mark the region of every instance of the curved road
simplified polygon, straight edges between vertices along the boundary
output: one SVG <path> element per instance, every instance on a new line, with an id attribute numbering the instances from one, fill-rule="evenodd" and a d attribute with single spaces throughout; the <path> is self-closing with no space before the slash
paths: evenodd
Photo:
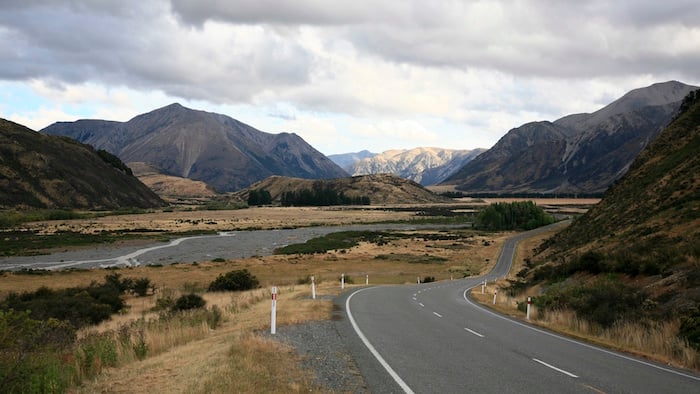
<path id="1" fill-rule="evenodd" d="M 338 322 L 338 330 L 347 341 L 371 392 L 376 393 L 463 393 L 467 392 L 510 393 L 696 393 L 700 392 L 700 376 L 575 341 L 497 314 L 470 301 L 467 295 L 468 289 L 480 285 L 483 277 L 455 281 L 406 286 L 367 287 L 347 294 L 336 301 L 343 307 L 346 318 Z M 484 277 L 490 278 L 502 277 L 508 270 L 518 241 L 544 229 L 539 229 L 513 237 L 507 241 L 493 271 Z"/>

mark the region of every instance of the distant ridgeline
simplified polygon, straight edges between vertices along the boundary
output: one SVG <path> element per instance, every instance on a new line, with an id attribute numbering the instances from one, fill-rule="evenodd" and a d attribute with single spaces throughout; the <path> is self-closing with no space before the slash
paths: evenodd
<path id="1" fill-rule="evenodd" d="M 605 192 L 593 193 L 535 193 L 537 192 L 527 193 L 523 192 L 517 193 L 511 193 L 505 192 L 501 193 L 491 192 L 467 193 L 458 191 L 451 191 L 449 192 L 441 193 L 441 195 L 452 198 L 460 198 L 464 197 L 479 198 L 529 198 L 536 199 L 540 198 L 544 199 L 561 198 L 602 198 Z"/>

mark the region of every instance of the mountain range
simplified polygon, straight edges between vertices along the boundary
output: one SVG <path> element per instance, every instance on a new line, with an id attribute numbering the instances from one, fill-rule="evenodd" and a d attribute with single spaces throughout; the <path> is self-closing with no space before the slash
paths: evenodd
<path id="1" fill-rule="evenodd" d="M 235 191 L 273 175 L 318 179 L 348 176 L 346 172 L 295 134 L 291 133 L 272 134 L 263 132 L 225 115 L 189 109 L 177 104 L 173 104 L 136 117 L 126 122 L 119 122 L 100 120 L 81 120 L 74 122 L 57 122 L 42 130 L 46 134 L 67 136 L 114 154 L 126 162 L 144 162 L 165 174 L 202 181 L 221 192 Z"/>
<path id="2" fill-rule="evenodd" d="M 97 151 L 92 147 L 68 138 L 41 134 L 26 127 L 0 118 L 0 208 L 68 208 L 89 209 L 148 208 L 163 206 L 164 202 L 152 191 L 137 179 L 129 168 L 115 156 L 105 151 Z"/>
<path id="3" fill-rule="evenodd" d="M 624 174 L 642 149 L 649 144 L 676 114 L 682 99 L 690 92 L 698 88 L 675 81 L 670 81 L 631 91 L 612 103 L 593 113 L 577 114 L 566 116 L 553 122 L 546 121 L 532 122 L 511 130 L 498 141 L 492 148 L 475 158 L 445 180 L 441 185 L 453 185 L 455 189 L 469 193 L 601 193 Z"/>
<path id="4" fill-rule="evenodd" d="M 461 150 L 425 147 L 405 150 L 390 150 L 377 154 L 370 155 L 364 154 L 365 158 L 360 158 L 343 167 L 352 176 L 384 173 L 393 174 L 414 181 L 424 186 L 437 184 L 445 179 L 481 153 L 485 151 L 485 149 Z M 354 157 L 362 157 L 364 151 L 359 153 Z"/>

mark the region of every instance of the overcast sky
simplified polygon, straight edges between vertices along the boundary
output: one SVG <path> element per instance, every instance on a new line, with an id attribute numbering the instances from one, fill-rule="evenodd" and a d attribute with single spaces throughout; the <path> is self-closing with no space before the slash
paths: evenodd
<path id="1" fill-rule="evenodd" d="M 425 146 L 462 149 L 489 148 L 510 129 L 534 120 L 554 120 L 566 114 L 595 111 L 632 89 L 672 79 L 700 86 L 700 3 L 696 0 L 555 0 L 545 1 L 369 0 L 0 0 L 0 116 L 38 130 L 54 122 L 90 118 L 124 121 L 176 101 L 191 108 L 226 114 L 268 133 L 295 132 L 324 154 L 346 153 L 366 149 L 376 152 Z"/>

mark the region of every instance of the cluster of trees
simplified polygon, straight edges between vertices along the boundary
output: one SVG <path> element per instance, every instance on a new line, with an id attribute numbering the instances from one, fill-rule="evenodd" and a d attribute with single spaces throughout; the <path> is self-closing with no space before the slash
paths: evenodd
<path id="1" fill-rule="evenodd" d="M 501 230 L 514 230 L 519 229 L 528 230 L 553 223 L 555 222 L 555 218 L 547 213 L 531 201 L 522 201 L 524 202 L 500 203 L 491 204 L 480 212 L 477 217 L 477 226 L 484 229 L 500 231 Z"/>
<path id="2" fill-rule="evenodd" d="M 370 198 L 367 196 L 346 196 L 342 191 L 339 193 L 331 187 L 326 187 L 315 185 L 312 190 L 307 189 L 303 189 L 295 191 L 289 191 L 282 194 L 281 203 L 282 206 L 319 206 L 342 205 L 370 205 Z"/>
<path id="3" fill-rule="evenodd" d="M 271 204 L 272 203 L 272 199 L 271 195 L 269 191 L 265 189 L 254 189 L 249 192 L 247 204 L 250 206 L 255 206 Z"/>

